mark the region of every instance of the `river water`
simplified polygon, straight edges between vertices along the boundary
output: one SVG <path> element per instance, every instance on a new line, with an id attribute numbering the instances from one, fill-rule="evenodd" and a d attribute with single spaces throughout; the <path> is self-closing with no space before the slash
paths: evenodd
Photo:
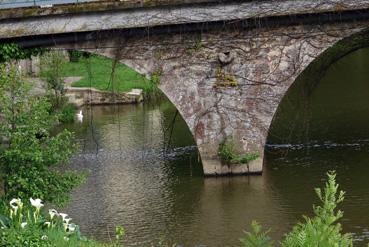
<path id="1" fill-rule="evenodd" d="M 300 219 L 302 214 L 312 215 L 312 203 L 318 203 L 313 188 L 324 185 L 327 170 L 336 170 L 338 183 L 347 193 L 343 205 L 344 217 L 341 221 L 345 231 L 354 233 L 355 245 L 364 246 L 369 239 L 369 50 L 364 49 L 351 54 L 334 64 L 310 93 L 302 92 L 300 86 L 293 87 L 282 103 L 271 129 L 265 156 L 263 176 L 210 178 L 204 178 L 196 147 L 187 126 L 179 115 L 175 117 L 176 108 L 165 100 L 157 104 L 124 105 L 116 106 L 97 106 L 84 110 L 84 123 L 65 126 L 75 132 L 81 144 L 81 151 L 72 160 L 72 166 L 77 169 L 90 171 L 88 182 L 74 191 L 70 205 L 65 209 L 81 227 L 83 233 L 99 240 L 109 241 L 114 235 L 114 225 L 123 225 L 126 230 L 125 243 L 129 246 L 150 246 L 162 239 L 188 247 L 197 246 L 223 247 L 230 246 L 239 246 L 239 239 L 254 219 L 271 229 L 271 236 L 278 240 Z"/>

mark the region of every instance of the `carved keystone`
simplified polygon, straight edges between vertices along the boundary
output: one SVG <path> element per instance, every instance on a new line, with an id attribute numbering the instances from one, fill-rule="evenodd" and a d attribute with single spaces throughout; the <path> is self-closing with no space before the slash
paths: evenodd
<path id="1" fill-rule="evenodd" d="M 227 65 L 233 62 L 234 58 L 234 53 L 232 52 L 226 51 L 228 52 L 224 52 L 218 53 L 218 57 L 219 61 L 222 65 Z"/>

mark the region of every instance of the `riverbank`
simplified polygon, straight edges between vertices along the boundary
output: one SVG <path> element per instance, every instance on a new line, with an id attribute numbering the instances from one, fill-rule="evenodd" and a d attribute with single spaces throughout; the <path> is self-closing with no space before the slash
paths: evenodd
<path id="1" fill-rule="evenodd" d="M 112 92 L 100 90 L 94 88 L 84 87 L 73 87 L 72 84 L 77 81 L 82 79 L 80 77 L 63 77 L 64 85 L 65 97 L 67 98 L 69 103 L 76 105 L 77 107 L 81 107 L 84 105 L 98 105 L 121 104 L 133 104 L 143 102 L 144 98 L 144 93 L 142 89 L 134 88 L 127 92 Z M 28 78 L 29 83 L 32 85 L 31 94 L 36 95 L 45 95 L 47 91 L 47 83 L 41 78 Z"/>
<path id="2" fill-rule="evenodd" d="M 123 64 L 117 63 L 114 66 L 114 60 L 97 55 L 92 54 L 87 57 L 82 56 L 76 61 L 63 64 L 61 71 L 61 76 L 65 78 L 70 77 L 79 78 L 71 82 L 68 86 L 82 88 L 94 88 L 101 91 L 116 92 L 128 92 L 134 89 L 140 89 L 146 93 L 150 93 L 153 89 L 152 82 L 145 77 L 129 67 Z"/>

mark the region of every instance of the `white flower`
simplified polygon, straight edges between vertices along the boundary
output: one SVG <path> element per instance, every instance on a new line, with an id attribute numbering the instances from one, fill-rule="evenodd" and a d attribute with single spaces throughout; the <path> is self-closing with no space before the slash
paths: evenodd
<path id="1" fill-rule="evenodd" d="M 27 222 L 22 222 L 21 224 L 21 228 L 25 228 L 25 227 L 27 224 Z"/>
<path id="2" fill-rule="evenodd" d="M 64 237 L 65 242 L 66 241 L 69 241 L 69 238 L 68 237 Z"/>
<path id="3" fill-rule="evenodd" d="M 45 222 L 44 221 L 44 226 L 45 224 L 48 228 L 49 227 L 51 226 L 51 222 L 47 222 L 49 221 Z"/>
<path id="4" fill-rule="evenodd" d="M 51 219 L 54 219 L 52 218 L 56 215 L 57 217 L 59 215 L 57 211 L 54 209 L 49 209 L 49 214 Z"/>
<path id="5" fill-rule="evenodd" d="M 20 198 L 15 199 L 14 197 L 10 202 L 10 206 L 15 210 L 16 210 L 24 204 L 22 203 Z"/>
<path id="6" fill-rule="evenodd" d="M 49 238 L 45 235 L 44 234 L 41 238 L 41 240 L 47 240 Z"/>
<path id="7" fill-rule="evenodd" d="M 74 224 L 68 224 L 67 228 L 67 232 L 73 233 L 75 230 L 76 229 L 76 225 Z"/>
<path id="8" fill-rule="evenodd" d="M 31 205 L 35 207 L 35 208 L 39 210 L 40 208 L 44 206 L 41 200 L 41 199 L 38 198 L 34 200 L 33 198 L 30 198 Z"/>
<path id="9" fill-rule="evenodd" d="M 64 218 L 63 222 L 66 222 L 64 223 L 69 224 L 69 222 L 73 219 L 71 218 Z"/>
<path id="10" fill-rule="evenodd" d="M 68 214 L 63 213 L 59 213 L 59 214 L 62 218 L 63 222 L 65 218 L 68 217 Z"/>

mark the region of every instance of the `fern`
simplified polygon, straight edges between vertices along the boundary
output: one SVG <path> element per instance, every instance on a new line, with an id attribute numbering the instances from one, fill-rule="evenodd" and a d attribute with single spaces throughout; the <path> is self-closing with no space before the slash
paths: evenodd
<path id="1" fill-rule="evenodd" d="M 261 226 L 255 221 L 253 221 L 251 225 L 252 231 L 253 232 L 245 232 L 246 236 L 240 240 L 244 247 L 271 247 L 273 246 L 273 242 L 269 236 L 268 235 L 268 234 L 270 230 L 264 231 L 263 230 Z"/>
<path id="2" fill-rule="evenodd" d="M 337 221 L 343 217 L 343 212 L 340 210 L 336 210 L 338 204 L 344 200 L 344 191 L 338 191 L 338 185 L 336 182 L 336 174 L 333 170 L 327 173 L 328 179 L 323 190 L 317 188 L 315 191 L 321 203 L 321 206 L 313 206 L 313 209 L 315 216 L 311 218 L 303 216 L 304 221 L 295 226 L 290 233 L 286 234 L 284 240 L 280 243 L 282 247 L 352 247 L 353 243 L 352 234 L 342 234 L 342 226 Z M 253 233 L 246 232 L 246 236 L 240 240 L 242 241 L 243 247 L 271 247 L 273 243 L 267 235 L 269 231 L 263 231 L 261 226 L 253 221 L 252 226 Z"/>
<path id="3" fill-rule="evenodd" d="M 328 180 L 323 191 L 320 189 L 315 189 L 315 191 L 322 205 L 323 206 L 313 206 L 315 217 L 311 218 L 304 216 L 304 222 L 296 225 L 290 233 L 286 234 L 284 241 L 281 244 L 282 247 L 316 247 L 320 246 L 325 247 L 348 247 L 353 246 L 352 235 L 350 234 L 341 234 L 342 226 L 337 221 L 343 217 L 343 212 L 340 210 L 336 211 L 336 206 L 344 200 L 344 191 L 338 191 L 338 186 L 335 180 L 336 174 L 332 171 L 327 173 L 328 177 Z"/>

